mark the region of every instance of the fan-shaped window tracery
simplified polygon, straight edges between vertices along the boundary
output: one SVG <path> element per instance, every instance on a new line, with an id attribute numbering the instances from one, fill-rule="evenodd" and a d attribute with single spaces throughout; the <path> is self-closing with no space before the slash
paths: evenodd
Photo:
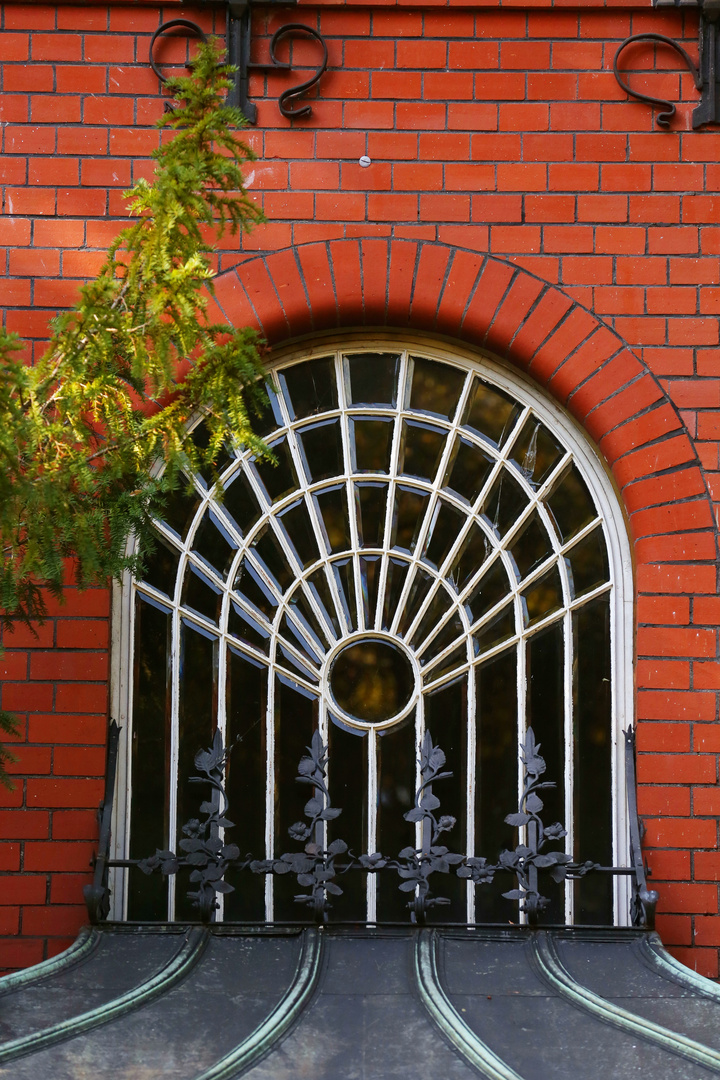
<path id="1" fill-rule="evenodd" d="M 279 365 L 268 413 L 258 425 L 276 460 L 260 462 L 247 453 L 232 454 L 223 472 L 221 498 L 199 476 L 172 501 L 143 581 L 134 584 L 134 671 L 128 824 L 130 857 L 175 844 L 179 826 L 196 812 L 201 798 L 186 783 L 197 747 L 207 745 L 217 724 L 233 748 L 227 780 L 236 844 L 263 859 L 288 849 L 287 829 L 301 814 L 305 794 L 294 784 L 297 762 L 317 728 L 329 748 L 329 787 L 342 818 L 330 823 L 356 853 L 396 852 L 414 840 L 414 827 L 402 815 L 414 805 L 418 747 L 426 730 L 442 745 L 455 778 L 437 793 L 456 820 L 453 850 L 493 858 L 514 839 L 503 818 L 518 802 L 517 744 L 531 722 L 557 787 L 546 799 L 548 819 L 566 823 L 568 853 L 609 865 L 617 858 L 613 739 L 623 695 L 613 686 L 619 576 L 596 464 L 557 410 L 491 362 L 479 363 L 437 348 L 397 348 L 390 342 L 328 351 Z M 380 876 L 348 875 L 332 917 L 342 920 L 406 921 L 406 898 Z M 248 877 L 225 901 L 225 919 L 298 920 L 290 879 Z M 612 921 L 612 884 L 600 877 L 554 887 L 552 915 L 559 921 Z M 478 890 L 457 878 L 443 888 L 453 902 L 441 917 L 458 921 L 505 921 L 513 916 L 500 883 Z M 187 917 L 184 883 L 131 880 L 126 903 L 129 917 Z"/>

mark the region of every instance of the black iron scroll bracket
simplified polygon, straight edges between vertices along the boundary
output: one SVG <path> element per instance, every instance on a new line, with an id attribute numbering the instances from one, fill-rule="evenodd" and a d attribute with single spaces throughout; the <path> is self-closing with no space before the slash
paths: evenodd
<path id="1" fill-rule="evenodd" d="M 270 42 L 268 62 L 254 62 L 250 60 L 252 40 L 252 0 L 229 0 L 226 9 L 226 36 L 228 63 L 236 69 L 232 86 L 228 94 L 228 104 L 240 109 L 250 124 L 257 124 L 258 107 L 250 98 L 249 81 L 251 70 L 290 71 L 293 65 L 278 59 L 277 46 L 282 39 L 298 35 L 307 36 L 317 41 L 321 49 L 321 58 L 312 76 L 298 85 L 289 87 L 280 94 L 278 104 L 281 114 L 288 119 L 297 119 L 310 115 L 312 110 L 308 103 L 296 105 L 295 101 L 317 84 L 328 67 L 328 48 L 321 34 L 312 27 L 299 23 L 290 23 L 278 28 Z M 154 50 L 158 38 L 171 29 L 181 28 L 203 41 L 208 39 L 198 24 L 182 17 L 164 22 L 153 35 L 150 45 L 150 65 L 163 84 L 167 80 L 154 58 Z M 297 0 L 256 0 L 264 5 L 281 3 L 285 6 L 297 4 Z"/>
<path id="2" fill-rule="evenodd" d="M 104 796 L 98 810 L 99 826 L 99 837 L 97 853 L 94 858 L 93 882 L 82 888 L 90 922 L 95 925 L 108 917 L 110 902 L 109 875 L 112 813 L 119 740 L 121 729 L 113 719 L 110 725 L 108 736 L 106 778 Z"/>
<path id="3" fill-rule="evenodd" d="M 631 917 L 633 925 L 654 929 L 656 908 L 659 897 L 657 890 L 649 889 L 647 883 L 648 869 L 645 864 L 641 844 L 644 829 L 638 814 L 636 778 L 636 755 L 635 732 L 632 727 L 624 732 L 625 742 L 625 771 L 630 841 L 630 853 L 633 872 L 632 880 Z"/>
<path id="4" fill-rule="evenodd" d="M 667 36 L 655 33 L 641 33 L 629 37 L 623 41 L 617 50 L 613 62 L 613 69 L 615 77 L 618 83 L 629 95 L 654 107 L 662 107 L 662 111 L 656 116 L 656 122 L 660 127 L 668 128 L 676 110 L 676 105 L 667 100 L 642 93 L 632 88 L 621 76 L 619 65 L 619 58 L 624 50 L 634 44 L 645 42 L 656 42 L 667 46 L 675 51 L 681 56 L 693 77 L 695 85 L 698 90 L 703 90 L 703 82 L 700 71 L 684 48 Z M 707 121 L 706 119 L 696 121 L 696 114 L 706 106 L 704 97 L 703 103 L 694 110 L 693 117 L 693 124 L 694 128 Z"/>

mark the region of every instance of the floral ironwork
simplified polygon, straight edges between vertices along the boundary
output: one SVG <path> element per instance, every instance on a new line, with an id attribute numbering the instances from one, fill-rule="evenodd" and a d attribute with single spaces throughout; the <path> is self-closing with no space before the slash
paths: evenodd
<path id="1" fill-rule="evenodd" d="M 314 732 L 307 755 L 300 760 L 296 782 L 314 786 L 314 793 L 305 805 L 304 813 L 310 822 L 296 822 L 288 830 L 290 837 L 300 842 L 307 841 L 302 852 L 286 853 L 275 859 L 250 861 L 250 869 L 256 873 L 295 874 L 299 886 L 310 889 L 310 893 L 300 893 L 293 898 L 296 902 L 311 907 L 318 922 L 324 918 L 330 906 L 328 895 L 339 896 L 343 891 L 334 880 L 336 874 L 335 859 L 348 851 L 346 843 L 338 838 L 324 848 L 325 824 L 341 815 L 341 809 L 332 807 L 327 783 L 327 749 L 318 732 Z"/>
<path id="2" fill-rule="evenodd" d="M 229 751 L 225 751 L 221 732 L 216 730 L 211 749 L 198 751 L 194 760 L 195 768 L 204 775 L 189 777 L 190 783 L 208 783 L 211 788 L 211 798 L 201 803 L 199 810 L 205 816 L 204 820 L 193 818 L 182 827 L 183 838 L 178 845 L 183 854 L 178 855 L 168 850 L 157 850 L 153 856 L 137 862 L 138 867 L 147 875 L 159 869 L 166 876 L 177 874 L 181 868 L 191 867 L 190 882 L 197 887 L 188 891 L 187 895 L 193 906 L 199 908 L 203 921 L 209 921 L 218 907 L 217 894 L 233 892 L 233 887 L 223 879 L 228 867 L 239 859 L 239 848 L 234 844 L 225 844 L 219 831 L 233 827 L 234 823 L 225 816 L 229 805 L 223 784 L 225 768 Z"/>
<path id="3" fill-rule="evenodd" d="M 568 835 L 560 822 L 545 826 L 540 813 L 545 808 L 539 792 L 556 787 L 554 782 L 542 779 L 547 767 L 530 727 L 519 752 L 524 769 L 523 788 L 518 811 L 507 815 L 504 822 L 520 832 L 516 848 L 503 850 L 495 864 L 482 857 L 456 853 L 439 840 L 453 829 L 457 819 L 440 813 L 440 801 L 432 786 L 454 775 L 446 767 L 446 756 L 427 731 L 419 752 L 420 780 L 413 807 L 403 817 L 419 829 L 418 846 L 405 846 L 394 859 L 380 852 L 355 855 L 340 837 L 327 843 L 327 824 L 340 816 L 343 810 L 332 806 L 327 782 L 328 748 L 317 731 L 299 764 L 296 781 L 314 789 L 304 808 L 305 821 L 297 821 L 287 830 L 291 838 L 303 845 L 302 850 L 258 860 L 250 854 L 241 859 L 238 845 L 224 843 L 224 831 L 235 826 L 227 816 L 228 802 L 223 782 L 229 754 L 218 729 L 210 749 L 197 752 L 194 763 L 199 775 L 190 777 L 190 783 L 209 783 L 211 796 L 199 806 L 203 819 L 193 818 L 183 827 L 178 854 L 170 850 L 158 850 L 150 858 L 122 862 L 106 859 L 104 865 L 137 865 L 146 875 L 158 871 L 169 877 L 188 867 L 193 888 L 186 893 L 205 921 L 211 921 L 219 907 L 217 896 L 235 891 L 224 878 L 228 868 L 262 874 L 294 874 L 302 891 L 293 900 L 310 908 L 316 921 L 326 922 L 333 898 L 344 893 L 336 877 L 353 870 L 374 873 L 389 869 L 399 874 L 401 892 L 411 894 L 408 904 L 412 923 L 424 923 L 428 910 L 450 904 L 449 898 L 431 892 L 431 875 L 452 873 L 478 886 L 490 884 L 498 872 L 515 875 L 518 886 L 503 893 L 503 897 L 518 904 L 532 926 L 551 902 L 538 891 L 539 874 L 545 871 L 556 884 L 595 871 L 632 874 L 632 868 L 602 867 L 593 862 L 575 863 L 564 851 L 551 848 Z"/>

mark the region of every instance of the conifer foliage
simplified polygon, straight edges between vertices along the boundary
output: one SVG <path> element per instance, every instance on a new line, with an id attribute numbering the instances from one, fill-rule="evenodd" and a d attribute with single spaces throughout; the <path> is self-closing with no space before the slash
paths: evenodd
<path id="1" fill-rule="evenodd" d="M 242 166 L 255 157 L 236 132 L 245 122 L 240 112 L 223 104 L 229 81 L 218 42 L 202 45 L 188 76 L 167 81 L 176 103 L 157 124 L 163 130 L 152 183 L 141 178 L 126 195 L 136 221 L 118 235 L 96 280 L 83 287 L 77 307 L 54 320 L 48 349 L 34 366 L 18 358 L 24 343 L 0 327 L 0 584 L 0 617 L 5 625 L 44 619 L 46 594 L 60 597 L 69 572 L 80 588 L 121 577 L 128 570 L 138 572 L 143 551 L 152 550 L 152 518 L 161 514 L 167 494 L 186 482 L 187 471 L 202 469 L 213 475 L 215 463 L 230 441 L 266 454 L 264 443 L 253 434 L 251 417 L 263 408 L 262 344 L 252 331 L 209 322 L 208 301 L 213 276 L 209 256 L 222 234 L 244 232 L 264 218 L 245 191 Z M 129 534 L 137 534 L 139 555 L 126 554 Z M 202 437 L 194 437 L 187 427 L 202 415 Z M 0 711 L 0 731 L 12 731 L 12 717 Z M 8 754 L 0 747 L 0 780 Z"/>

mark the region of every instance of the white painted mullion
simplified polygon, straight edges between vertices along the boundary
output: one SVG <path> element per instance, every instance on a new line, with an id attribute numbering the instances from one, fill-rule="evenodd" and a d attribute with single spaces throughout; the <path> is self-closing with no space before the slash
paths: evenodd
<path id="1" fill-rule="evenodd" d="M 381 630 L 392 540 L 392 524 L 402 435 L 403 413 L 402 404 L 408 365 L 408 351 L 402 351 L 398 373 L 398 388 L 397 407 L 393 420 L 393 434 L 392 434 L 388 497 L 383 535 L 383 552 L 381 562 L 377 604 L 374 629 Z"/>
<path id="2" fill-rule="evenodd" d="M 477 708 L 476 671 L 472 664 L 472 654 L 471 639 L 469 639 L 469 649 L 470 657 L 467 673 L 467 760 L 466 769 L 467 773 L 466 806 L 466 852 L 469 857 L 474 857 L 476 841 L 475 816 L 477 776 L 476 772 L 477 758 Z M 475 884 L 469 878 L 466 883 L 466 917 L 468 924 L 475 924 Z"/>
<path id="3" fill-rule="evenodd" d="M 377 815 L 378 793 L 378 760 L 377 745 L 378 733 L 372 727 L 367 734 L 367 820 L 368 824 L 367 843 L 367 854 L 373 854 L 377 852 Z M 368 923 L 375 923 L 377 918 L 377 877 L 375 873 L 368 873 L 366 886 L 367 916 Z"/>
<path id="4" fill-rule="evenodd" d="M 271 641 L 270 661 L 267 674 L 268 680 L 266 699 L 266 714 L 265 718 L 266 732 L 266 803 L 265 826 L 265 858 L 269 860 L 274 858 L 275 850 L 274 840 L 275 812 L 275 698 L 276 679 L 275 658 L 276 651 L 275 637 Z M 268 873 L 265 877 L 265 899 L 266 921 L 272 922 L 274 918 L 274 898 L 273 875 Z"/>
<path id="5" fill-rule="evenodd" d="M 428 534 L 440 509 L 443 483 L 459 431 L 461 419 L 465 411 L 473 379 L 472 373 L 468 371 L 455 411 L 455 419 L 446 430 L 445 444 L 433 482 L 422 526 L 419 532 L 416 547 L 416 560 L 419 566 L 422 562 L 422 554 L 426 547 Z M 439 572 L 435 581 L 428 591 L 406 635 L 406 640 L 411 641 L 416 629 L 420 624 L 440 587 L 442 576 Z"/>

